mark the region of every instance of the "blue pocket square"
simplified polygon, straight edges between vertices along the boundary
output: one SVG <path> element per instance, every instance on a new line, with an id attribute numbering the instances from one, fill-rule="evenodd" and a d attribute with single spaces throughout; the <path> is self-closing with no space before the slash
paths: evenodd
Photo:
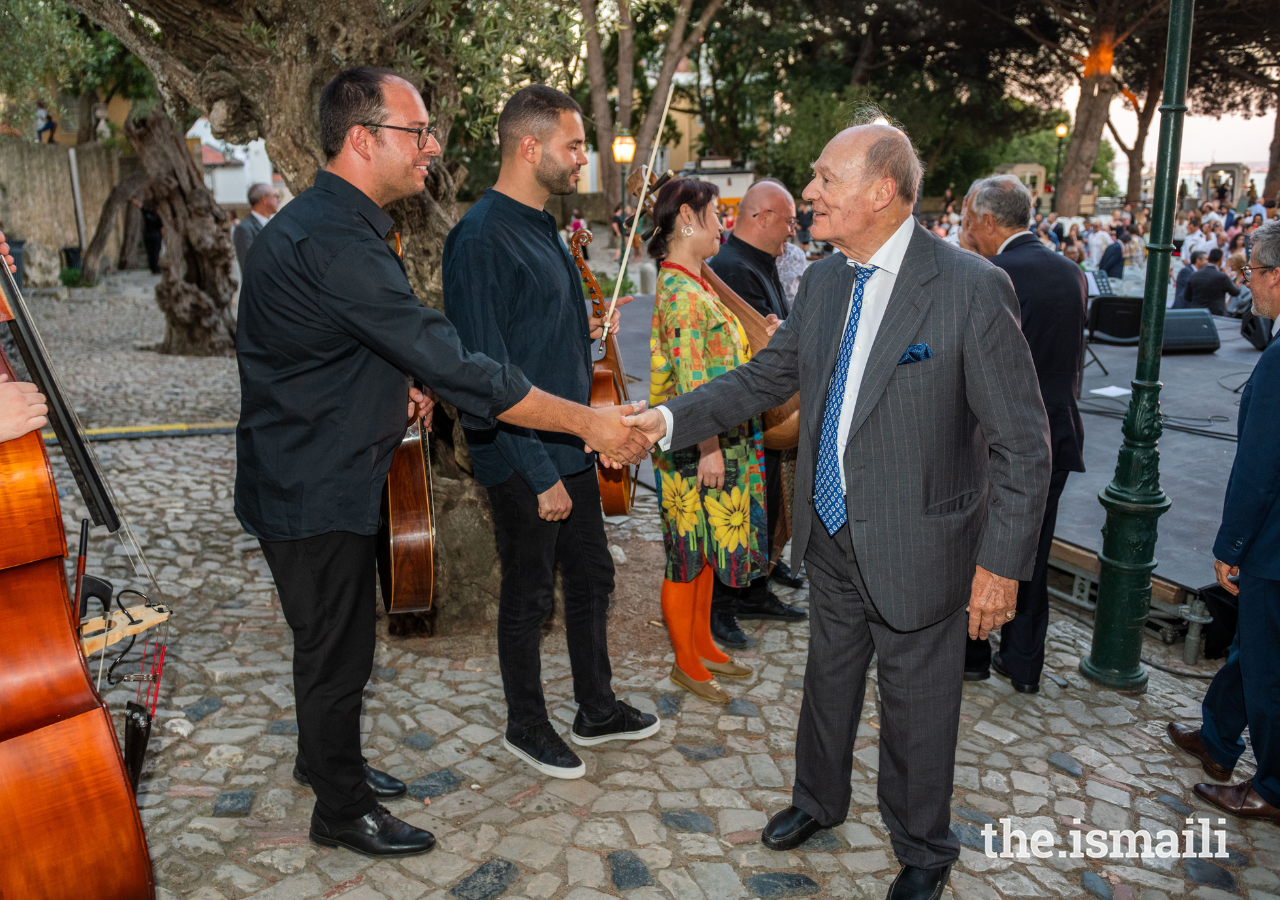
<path id="1" fill-rule="evenodd" d="M 903 365 L 918 362 L 932 358 L 932 353 L 928 343 L 922 343 L 909 346 L 900 359 L 897 365 Z"/>

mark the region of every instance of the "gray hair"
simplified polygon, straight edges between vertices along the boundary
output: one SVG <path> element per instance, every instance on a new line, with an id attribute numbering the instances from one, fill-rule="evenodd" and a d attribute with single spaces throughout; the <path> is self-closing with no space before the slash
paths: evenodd
<path id="1" fill-rule="evenodd" d="M 1257 265 L 1280 266 L 1280 219 L 1273 218 L 1255 230 L 1252 235 L 1250 262 Z"/>
<path id="2" fill-rule="evenodd" d="M 971 208 L 977 216 L 991 215 L 998 226 L 1005 228 L 1025 228 L 1031 218 L 1032 198 L 1029 190 L 1015 175 L 1006 174 L 990 176 L 975 182 L 969 192 L 968 197 Z"/>
<path id="3" fill-rule="evenodd" d="M 255 183 L 249 187 L 247 194 L 248 203 L 251 206 L 257 205 L 262 199 L 272 193 L 273 189 L 270 185 L 263 183 Z"/>
<path id="4" fill-rule="evenodd" d="M 913 205 L 919 197 L 923 175 L 923 165 L 909 137 L 900 123 L 890 118 L 878 107 L 870 103 L 861 103 L 856 106 L 847 127 L 852 127 L 876 124 L 887 126 L 892 132 L 884 134 L 867 149 L 864 165 L 864 175 L 867 180 L 878 178 L 891 178 L 895 183 L 897 195 L 909 205 Z"/>

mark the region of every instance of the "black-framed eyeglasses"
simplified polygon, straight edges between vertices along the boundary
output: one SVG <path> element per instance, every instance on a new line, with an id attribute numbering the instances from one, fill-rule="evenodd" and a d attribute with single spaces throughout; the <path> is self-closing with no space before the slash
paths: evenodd
<path id="1" fill-rule="evenodd" d="M 1248 266 L 1241 267 L 1240 271 L 1242 272 L 1243 280 L 1246 284 L 1250 279 L 1252 271 L 1257 270 L 1264 270 L 1277 268 L 1277 266 L 1263 265 L 1250 265 Z"/>
<path id="2" fill-rule="evenodd" d="M 393 130 L 398 130 L 413 133 L 417 135 L 417 148 L 420 150 L 425 148 L 428 138 L 434 135 L 436 131 L 436 126 L 432 125 L 421 128 L 413 128 L 383 124 L 365 123 L 361 123 L 364 128 L 381 128 Z"/>
<path id="3" fill-rule="evenodd" d="M 793 216 L 786 219 L 789 229 L 795 229 L 797 225 L 797 218 Z M 769 209 L 765 209 L 752 214 L 752 218 L 755 218 L 764 213 L 772 213 L 776 215 L 778 214 L 774 211 Z"/>

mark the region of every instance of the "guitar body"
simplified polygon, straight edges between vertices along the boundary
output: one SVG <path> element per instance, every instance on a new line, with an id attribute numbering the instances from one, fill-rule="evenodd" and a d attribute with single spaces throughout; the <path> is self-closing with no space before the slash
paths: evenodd
<path id="1" fill-rule="evenodd" d="M 589 405 L 593 408 L 616 406 L 630 401 L 626 385 L 627 381 L 615 335 L 609 332 L 604 342 L 604 355 L 593 363 Z M 597 469 L 602 508 L 605 516 L 629 516 L 633 501 L 638 467 L 611 468 L 598 461 Z M 571 235 L 570 246 L 575 263 L 587 287 L 592 305 L 593 316 L 603 317 L 606 311 L 605 302 L 597 281 L 584 260 L 583 249 L 593 240 L 590 230 L 582 229 Z"/>
<path id="2" fill-rule="evenodd" d="M 140 818 L 109 713 L 94 688 L 82 651 L 63 564 L 67 549 L 57 493 L 41 434 L 36 432 L 0 444 L 0 548 L 0 601 L 11 637 L 0 650 L 0 845 L 5 848 L 0 871 L 0 899 L 57 900 L 70 897 L 134 900 L 155 897 L 151 865 Z M 7 360 L 0 353 L 0 370 L 14 377 Z"/>
<path id="3" fill-rule="evenodd" d="M 770 340 L 767 330 L 767 320 L 743 300 L 717 276 L 713 270 L 704 262 L 700 274 L 712 287 L 721 303 L 735 315 L 742 326 L 754 353 L 766 347 Z M 798 447 L 800 403 L 798 393 L 780 406 L 765 412 L 762 417 L 764 429 L 763 440 L 765 448 L 772 450 L 789 450 Z"/>
<path id="4" fill-rule="evenodd" d="M 383 498 L 383 526 L 378 537 L 378 566 L 384 603 L 388 614 L 430 611 L 433 605 L 435 581 L 435 516 L 432 497 L 430 463 L 422 420 L 415 419 L 394 455 Z"/>

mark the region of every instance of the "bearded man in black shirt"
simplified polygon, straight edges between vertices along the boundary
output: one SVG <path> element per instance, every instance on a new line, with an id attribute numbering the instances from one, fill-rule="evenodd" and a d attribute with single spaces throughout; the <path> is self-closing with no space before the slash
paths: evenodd
<path id="1" fill-rule="evenodd" d="M 309 837 L 315 842 L 381 858 L 426 853 L 435 843 L 433 835 L 399 820 L 377 801 L 406 793 L 403 782 L 369 767 L 361 755 L 359 723 L 363 690 L 373 668 L 376 549 L 382 491 L 409 414 L 429 415 L 431 396 L 409 387 L 413 377 L 458 407 L 465 423 L 481 428 L 500 422 L 573 434 L 618 462 L 636 462 L 649 445 L 621 423 L 624 407 L 596 411 L 538 390 L 518 368 L 464 350 L 446 317 L 418 302 L 398 257 L 384 242 L 393 222 L 383 206 L 423 191 L 429 164 L 440 152 L 419 91 L 389 70 L 360 67 L 340 74 L 320 92 L 320 132 L 328 163 L 315 182 L 266 224 L 247 254 L 239 310 L 237 351 L 243 409 L 237 430 L 236 514 L 248 532 L 259 539 L 294 637 L 294 677 L 298 724 L 298 752 L 293 777 L 317 793 Z"/>
<path id="2" fill-rule="evenodd" d="M 542 624 L 553 608 L 554 574 L 557 559 L 564 588 L 565 628 L 578 710 L 569 737 L 578 746 L 645 738 L 659 731 L 660 720 L 618 701 L 612 689 L 605 620 L 614 584 L 614 566 L 605 537 L 595 456 L 567 436 L 501 423 L 488 428 L 467 428 L 466 436 L 476 477 L 489 491 L 502 570 L 497 639 L 508 717 L 504 747 L 539 772 L 557 778 L 582 778 L 586 766 L 551 725 L 541 687 L 539 648 Z M 445 309 L 467 347 L 519 367 L 537 387 L 574 402 L 587 403 L 591 389 L 593 341 L 602 335 L 604 320 L 588 316 L 578 271 L 559 234 L 556 220 L 543 209 L 550 196 L 574 193 L 584 157 L 585 133 L 579 106 L 571 97 L 544 85 L 531 85 L 516 93 L 506 104 L 497 124 L 502 161 L 498 180 L 454 227 L 446 242 L 443 262 Z M 617 329 L 616 310 L 609 330 Z"/>

